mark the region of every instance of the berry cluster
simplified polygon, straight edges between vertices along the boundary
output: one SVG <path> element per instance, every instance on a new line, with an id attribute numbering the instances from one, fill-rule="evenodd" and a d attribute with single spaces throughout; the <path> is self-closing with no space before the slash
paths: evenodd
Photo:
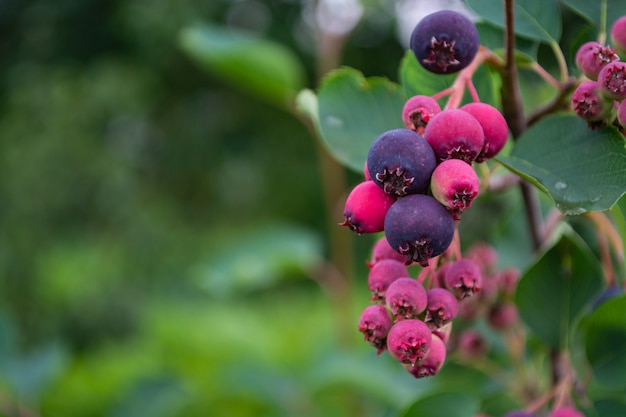
<path id="1" fill-rule="evenodd" d="M 614 23 L 611 29 L 612 46 L 602 44 L 595 41 L 587 42 L 580 46 L 575 57 L 576 64 L 586 78 L 577 87 L 571 96 L 571 104 L 575 113 L 593 127 L 616 123 L 626 129 L 626 75 L 626 62 L 621 61 L 618 52 L 626 55 L 626 16 L 623 16 Z"/>

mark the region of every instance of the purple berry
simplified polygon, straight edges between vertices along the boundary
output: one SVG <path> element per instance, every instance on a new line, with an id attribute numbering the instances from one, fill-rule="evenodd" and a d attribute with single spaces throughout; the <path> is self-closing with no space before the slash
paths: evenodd
<path id="1" fill-rule="evenodd" d="M 406 265 L 402 262 L 391 259 L 383 259 L 372 266 L 368 275 L 368 285 L 373 296 L 372 301 L 384 301 L 387 289 L 392 282 L 401 277 L 410 277 Z"/>
<path id="2" fill-rule="evenodd" d="M 507 123 L 500 111 L 494 107 L 488 104 L 480 102 L 473 102 L 463 106 L 459 109 L 470 113 L 477 120 L 483 129 L 484 137 L 484 144 L 482 149 L 475 161 L 482 162 L 491 158 L 498 154 L 505 145 L 507 141 L 509 132 Z"/>
<path id="3" fill-rule="evenodd" d="M 477 175 L 471 165 L 459 159 L 449 159 L 441 162 L 435 169 L 431 177 L 431 190 L 433 195 L 451 214 L 454 220 L 460 220 L 462 213 L 470 208 L 471 204 L 478 194 L 480 183 Z"/>
<path id="4" fill-rule="evenodd" d="M 450 322 L 455 318 L 458 313 L 458 302 L 454 294 L 444 288 L 435 287 L 427 291 L 427 301 L 426 314 L 424 320 L 426 324 L 428 324 L 431 329 L 438 329 Z"/>
<path id="5" fill-rule="evenodd" d="M 419 314 L 425 310 L 427 305 L 427 294 L 425 289 L 421 283 L 415 279 L 407 277 L 401 277 L 391 283 L 387 289 L 385 297 L 387 306 L 391 311 L 396 320 L 412 319 L 417 318 Z"/>
<path id="6" fill-rule="evenodd" d="M 435 115 L 426 127 L 424 133 L 424 137 L 434 150 L 438 162 L 450 159 L 460 159 L 468 163 L 472 163 L 482 151 L 484 144 L 484 135 L 482 127 L 476 118 L 469 113 L 459 109 L 446 109 Z"/>
<path id="7" fill-rule="evenodd" d="M 416 194 L 406 196 L 393 203 L 386 216 L 384 226 L 385 235 L 389 243 L 396 251 L 405 256 L 406 264 L 416 262 L 423 266 L 427 266 L 430 258 L 437 256 L 444 252 L 451 243 L 454 232 L 454 221 L 450 213 L 434 198 L 426 195 Z"/>
<path id="8" fill-rule="evenodd" d="M 366 341 L 376 348 L 379 355 L 386 349 L 387 341 L 387 336 L 392 326 L 392 320 L 386 308 L 381 305 L 368 305 L 363 311 L 359 319 L 358 329 L 364 336 Z"/>
<path id="9" fill-rule="evenodd" d="M 421 65 L 429 71 L 439 74 L 449 74 L 457 72 L 469 65 L 474 58 L 478 50 L 480 42 L 478 31 L 473 23 L 463 14 L 449 10 L 443 10 L 428 15 L 418 22 L 412 33 L 410 40 L 410 47 Z"/>
<path id="10" fill-rule="evenodd" d="M 390 195 L 385 193 L 372 181 L 364 181 L 355 186 L 347 197 L 343 214 L 345 218 L 344 222 L 338 225 L 349 227 L 348 228 L 358 234 L 365 233 L 374 233 L 383 231 L 384 221 L 385 216 L 395 199 Z"/>
<path id="11" fill-rule="evenodd" d="M 446 287 L 455 294 L 457 299 L 462 299 L 473 295 L 479 292 L 482 286 L 482 274 L 478 265 L 473 261 L 465 258 L 455 261 L 448 269 L 445 278 Z"/>
<path id="12" fill-rule="evenodd" d="M 573 407 L 566 406 L 564 407 L 560 407 L 553 410 L 548 416 L 549 417 L 585 417 L 584 414 Z"/>
<path id="13" fill-rule="evenodd" d="M 613 47 L 621 54 L 626 54 L 626 16 L 622 16 L 615 21 L 611 27 L 610 36 Z M 626 58 L 624 55 L 623 58 Z"/>
<path id="14" fill-rule="evenodd" d="M 438 102 L 430 96 L 422 95 L 415 95 L 405 102 L 402 113 L 402 118 L 407 128 L 420 134 L 423 134 L 425 127 L 433 116 L 441 111 L 441 108 Z"/>
<path id="15" fill-rule="evenodd" d="M 611 99 L 618 100 L 626 98 L 626 62 L 617 61 L 604 66 L 598 75 L 598 80 L 597 80 L 601 94 Z"/>
<path id="16" fill-rule="evenodd" d="M 387 193 L 394 196 L 403 196 L 409 194 L 424 193 L 428 188 L 431 175 L 436 165 L 435 157 L 432 149 L 423 137 L 416 132 L 406 129 L 394 129 L 384 133 L 378 137 L 370 147 L 367 159 L 367 164 L 370 175 L 375 183 Z"/>
<path id="17" fill-rule="evenodd" d="M 400 362 L 415 365 L 417 362 L 422 360 L 430 348 L 432 339 L 432 335 L 427 325 L 419 319 L 409 319 L 396 322 L 391 328 L 388 334 L 387 343 L 388 350 L 391 356 Z"/>
<path id="18" fill-rule="evenodd" d="M 432 334 L 431 346 L 427 353 L 420 362 L 413 364 L 404 364 L 405 368 L 416 378 L 422 378 L 436 375 L 442 366 L 446 357 L 446 344 L 437 336 Z"/>
<path id="19" fill-rule="evenodd" d="M 592 41 L 584 44 L 578 49 L 575 60 L 578 67 L 583 72 L 585 76 L 591 80 L 596 80 L 601 69 L 609 63 L 619 60 L 619 58 L 614 50 L 597 42 Z"/>
<path id="20" fill-rule="evenodd" d="M 614 107 L 613 100 L 608 99 L 599 92 L 600 87 L 596 81 L 584 81 L 578 85 L 572 95 L 571 102 L 574 112 L 583 119 L 588 122 L 597 122 L 606 119 L 611 113 Z"/>

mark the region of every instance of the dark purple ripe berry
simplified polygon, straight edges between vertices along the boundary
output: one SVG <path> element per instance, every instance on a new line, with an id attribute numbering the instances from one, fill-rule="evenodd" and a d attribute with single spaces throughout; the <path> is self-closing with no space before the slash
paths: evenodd
<path id="1" fill-rule="evenodd" d="M 459 109 L 469 113 L 477 119 L 483 129 L 484 137 L 484 145 L 475 162 L 482 162 L 495 156 L 506 144 L 508 137 L 508 126 L 506 121 L 498 109 L 488 104 L 480 102 L 473 102 L 463 106 Z"/>
<path id="2" fill-rule="evenodd" d="M 360 317 L 358 326 L 359 330 L 364 336 L 366 341 L 376 348 L 379 355 L 386 349 L 388 333 L 392 325 L 392 320 L 386 308 L 381 305 L 370 305 L 365 308 Z"/>
<path id="3" fill-rule="evenodd" d="M 387 193 L 394 196 L 403 196 L 409 194 L 424 193 L 428 188 L 431 175 L 436 165 L 435 156 L 432 149 L 423 137 L 416 132 L 406 129 L 394 129 L 384 133 L 377 138 L 370 147 L 367 159 L 367 164 L 370 175 L 375 183 Z"/>
<path id="4" fill-rule="evenodd" d="M 446 347 L 444 342 L 436 335 L 432 335 L 431 345 L 429 351 L 421 361 L 413 365 L 409 364 L 405 364 L 404 367 L 416 378 L 422 378 L 436 375 L 444 363 L 446 356 Z"/>
<path id="5" fill-rule="evenodd" d="M 384 301 L 387 289 L 396 279 L 403 277 L 410 277 L 407 268 L 403 262 L 391 259 L 383 259 L 372 266 L 368 275 L 368 285 L 373 296 L 372 301 Z"/>
<path id="6" fill-rule="evenodd" d="M 463 14 L 449 10 L 443 10 L 428 15 L 418 22 L 412 33 L 410 40 L 410 46 L 420 64 L 429 71 L 439 74 L 449 74 L 457 72 L 469 65 L 474 58 L 478 50 L 480 42 L 478 31 L 473 23 Z"/>
<path id="7" fill-rule="evenodd" d="M 444 288 L 435 287 L 427 291 L 427 301 L 426 314 L 424 320 L 426 324 L 428 324 L 431 330 L 440 328 L 450 322 L 458 313 L 458 302 L 454 294 Z"/>
<path id="8" fill-rule="evenodd" d="M 484 146 L 484 135 L 483 128 L 475 117 L 468 112 L 458 109 L 446 109 L 435 115 L 430 121 L 426 127 L 424 133 L 424 137 L 433 149 L 438 162 L 449 159 L 460 159 L 468 163 L 472 163 L 478 156 L 481 152 Z"/>
<path id="9" fill-rule="evenodd" d="M 601 94 L 611 99 L 620 100 L 626 98 L 626 62 L 617 61 L 604 66 L 598 75 L 598 82 Z"/>
<path id="10" fill-rule="evenodd" d="M 387 306 L 391 311 L 396 321 L 415 318 L 426 309 L 427 303 L 427 294 L 425 289 L 421 283 L 415 279 L 407 277 L 401 277 L 390 284 L 386 292 L 385 298 Z"/>
<path id="11" fill-rule="evenodd" d="M 355 186 L 347 197 L 344 210 L 345 221 L 339 225 L 348 227 L 351 230 L 358 234 L 367 233 L 375 233 L 383 230 L 384 221 L 385 215 L 395 200 L 391 195 L 384 193 L 373 181 L 364 181 Z"/>
<path id="12" fill-rule="evenodd" d="M 423 359 L 430 348 L 432 340 L 432 333 L 426 324 L 420 320 L 416 319 L 397 321 L 391 328 L 388 334 L 387 343 L 387 347 L 389 352 L 392 357 L 403 363 L 415 365 L 419 361 Z"/>
<path id="13" fill-rule="evenodd" d="M 405 125 L 408 129 L 415 131 L 420 134 L 423 134 L 425 127 L 433 116 L 441 111 L 440 105 L 435 99 L 430 96 L 422 95 L 417 95 L 408 99 L 405 103 L 402 113 L 402 118 Z"/>
<path id="14" fill-rule="evenodd" d="M 600 87 L 598 83 L 594 81 L 584 81 L 577 86 L 572 95 L 571 100 L 572 107 L 575 113 L 584 120 L 588 122 L 598 122 L 607 118 L 613 110 L 614 106 L 613 100 L 607 98 L 600 93 Z"/>
<path id="15" fill-rule="evenodd" d="M 469 259 L 461 259 L 452 263 L 446 273 L 445 279 L 446 287 L 453 292 L 457 299 L 462 299 L 473 295 L 480 291 L 482 287 L 482 274 L 480 268 L 477 263 Z"/>
<path id="16" fill-rule="evenodd" d="M 384 225 L 385 236 L 392 247 L 405 257 L 407 265 L 414 262 L 426 267 L 430 258 L 440 255 L 450 246 L 454 232 L 454 220 L 450 214 L 436 199 L 427 195 L 416 194 L 406 196 L 396 201 L 387 212 Z"/>

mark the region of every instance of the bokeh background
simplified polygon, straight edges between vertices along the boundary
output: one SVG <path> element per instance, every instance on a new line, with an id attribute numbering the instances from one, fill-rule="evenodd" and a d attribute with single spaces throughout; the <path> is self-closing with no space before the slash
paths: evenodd
<path id="1" fill-rule="evenodd" d="M 342 196 L 362 177 L 334 163 L 302 118 L 247 92 L 201 66 L 181 49 L 180 32 L 197 23 L 248 31 L 290 49 L 305 69 L 303 85 L 314 90 L 323 74 L 340 64 L 357 68 L 367 76 L 383 76 L 396 81 L 398 64 L 406 49 L 403 34 L 417 19 L 412 13 L 429 13 L 434 2 L 335 1 L 325 13 L 347 19 L 348 31 L 328 32 L 335 55 L 325 57 L 319 48 L 319 2 L 311 0 L 6 0 L 0 2 L 0 416 L 327 416 L 370 416 L 393 415 L 433 382 L 416 381 L 386 356 L 377 357 L 355 329 L 359 312 L 368 302 L 365 261 L 375 236 L 357 236 L 335 225 L 341 220 Z M 467 235 L 478 239 L 497 232 L 499 223 L 482 224 L 479 217 L 467 222 Z M 496 215 L 503 213 L 514 197 L 506 196 L 481 203 Z M 523 255 L 526 242 L 522 233 L 501 253 Z"/>

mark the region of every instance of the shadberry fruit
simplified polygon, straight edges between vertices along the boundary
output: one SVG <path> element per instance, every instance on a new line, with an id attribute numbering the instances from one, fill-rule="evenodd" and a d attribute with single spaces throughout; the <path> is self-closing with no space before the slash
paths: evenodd
<path id="1" fill-rule="evenodd" d="M 495 156 L 506 144 L 508 137 L 508 126 L 504 117 L 498 109 L 488 104 L 480 102 L 471 102 L 459 108 L 469 113 L 479 122 L 483 130 L 484 138 L 484 144 L 482 149 L 476 159 L 476 162 L 482 162 Z"/>
<path id="2" fill-rule="evenodd" d="M 552 411 L 548 416 L 549 417 L 585 417 L 585 415 L 584 414 L 573 407 L 566 406 L 564 407 L 560 407 L 553 410 Z"/>
<path id="3" fill-rule="evenodd" d="M 514 324 L 518 319 L 518 311 L 516 306 L 511 302 L 503 302 L 491 306 L 487 316 L 487 321 L 491 327 L 497 330 L 503 330 Z"/>
<path id="4" fill-rule="evenodd" d="M 578 68 L 583 72 L 585 76 L 591 80 L 596 80 L 601 69 L 609 63 L 619 60 L 618 56 L 612 48 L 603 45 L 597 42 L 592 41 L 583 44 L 579 48 L 576 55 L 575 60 Z"/>
<path id="5" fill-rule="evenodd" d="M 393 259 L 383 259 L 372 266 L 368 275 L 368 285 L 373 297 L 372 301 L 384 301 L 387 289 L 392 282 L 401 277 L 409 277 L 408 271 L 404 263 Z"/>
<path id="6" fill-rule="evenodd" d="M 466 329 L 458 336 L 458 349 L 461 356 L 467 359 L 476 359 L 482 357 L 487 352 L 488 346 L 485 337 L 479 332 L 473 329 Z"/>
<path id="7" fill-rule="evenodd" d="M 626 98 L 626 62 L 616 61 L 618 62 L 613 62 L 607 65 L 599 72 L 597 81 L 599 86 L 600 92 L 602 94 L 610 99 L 619 100 Z"/>
<path id="8" fill-rule="evenodd" d="M 483 242 L 475 242 L 465 253 L 464 257 L 475 261 L 479 266 L 484 275 L 495 272 L 498 260 L 498 254 L 495 248 L 487 243 Z"/>
<path id="9" fill-rule="evenodd" d="M 441 111 L 441 108 L 438 102 L 430 96 L 422 95 L 416 95 L 406 101 L 402 111 L 402 118 L 404 123 L 407 128 L 421 134 L 423 134 L 425 127 L 433 116 Z"/>
<path id="10" fill-rule="evenodd" d="M 427 294 L 425 289 L 421 283 L 415 279 L 407 277 L 401 277 L 391 283 L 387 289 L 385 297 L 387 307 L 391 310 L 392 314 L 397 321 L 405 319 L 411 319 L 415 318 L 426 309 L 427 303 Z"/>
<path id="11" fill-rule="evenodd" d="M 376 348 L 379 355 L 386 349 L 387 343 L 387 335 L 392 325 L 392 320 L 388 311 L 384 306 L 376 304 L 367 306 L 363 311 L 359 319 L 358 329 L 364 336 L 366 341 Z"/>
<path id="12" fill-rule="evenodd" d="M 387 347 L 389 352 L 392 357 L 403 363 L 415 365 L 414 364 L 422 360 L 430 348 L 432 339 L 431 331 L 425 323 L 417 319 L 409 319 L 396 322 L 391 328 L 388 334 L 387 341 Z"/>
<path id="13" fill-rule="evenodd" d="M 387 193 L 394 196 L 403 196 L 408 194 L 423 193 L 427 190 L 430 181 L 430 177 L 436 165 L 435 155 L 426 140 L 419 134 L 408 129 L 393 129 L 382 134 L 374 141 L 369 150 L 367 160 L 368 169 L 372 180 Z"/>
<path id="14" fill-rule="evenodd" d="M 375 264 L 384 259 L 393 259 L 399 262 L 405 263 L 405 257 L 393 249 L 389 244 L 385 236 L 381 236 L 375 243 L 373 246 L 370 261 L 367 262 L 367 266 L 371 268 Z"/>
<path id="15" fill-rule="evenodd" d="M 614 106 L 613 100 L 607 98 L 599 92 L 599 83 L 592 81 L 584 81 L 578 85 L 572 95 L 571 100 L 572 108 L 577 115 L 588 122 L 598 122 L 608 118 L 613 110 Z"/>
<path id="16" fill-rule="evenodd" d="M 458 299 L 469 297 L 479 292 L 482 286 L 482 274 L 478 265 L 473 261 L 469 259 L 461 259 L 452 263 L 446 272 L 445 280 L 446 286 L 449 290 L 453 292 Z"/>
<path id="17" fill-rule="evenodd" d="M 434 150 L 438 162 L 449 159 L 461 159 L 468 163 L 472 163 L 482 151 L 484 144 L 484 136 L 483 129 L 477 119 L 468 112 L 458 109 L 446 109 L 435 115 L 430 121 L 426 127 L 424 133 L 424 137 Z"/>
<path id="18" fill-rule="evenodd" d="M 426 312 L 424 320 L 427 325 L 432 329 L 440 328 L 450 322 L 458 313 L 458 302 L 455 296 L 451 292 L 444 288 L 435 287 L 428 290 L 427 293 L 427 303 Z"/>
<path id="19" fill-rule="evenodd" d="M 434 170 L 431 179 L 431 190 L 433 195 L 451 214 L 455 220 L 459 220 L 462 213 L 468 209 L 478 194 L 480 183 L 477 175 L 471 165 L 459 159 L 449 159 L 441 162 Z"/>
<path id="20" fill-rule="evenodd" d="M 346 220 L 339 225 L 348 227 L 348 228 L 358 234 L 379 232 L 383 230 L 385 216 L 395 199 L 390 195 L 384 192 L 372 181 L 364 181 L 355 186 L 347 197 L 343 214 Z"/>
<path id="21" fill-rule="evenodd" d="M 619 54 L 625 54 L 621 57 L 626 59 L 626 16 L 622 16 L 616 20 L 613 24 L 611 28 L 610 35 L 613 47 L 616 49 Z"/>
<path id="22" fill-rule="evenodd" d="M 405 256 L 407 264 L 415 262 L 427 267 L 429 259 L 443 253 L 451 243 L 454 232 L 454 220 L 448 211 L 434 198 L 427 195 L 416 194 L 406 196 L 394 202 L 386 215 L 384 225 L 385 235 L 389 243 L 396 251 Z"/>
<path id="23" fill-rule="evenodd" d="M 429 71 L 439 74 L 449 74 L 457 72 L 469 65 L 477 53 L 480 43 L 479 34 L 474 24 L 463 14 L 449 10 L 443 10 L 428 15 L 418 22 L 412 33 L 410 40 L 410 47 L 421 65 Z"/>
<path id="24" fill-rule="evenodd" d="M 446 356 L 446 344 L 437 336 L 432 334 L 431 346 L 427 353 L 421 361 L 415 364 L 404 364 L 405 368 L 416 378 L 421 378 L 436 375 L 444 363 Z"/>

